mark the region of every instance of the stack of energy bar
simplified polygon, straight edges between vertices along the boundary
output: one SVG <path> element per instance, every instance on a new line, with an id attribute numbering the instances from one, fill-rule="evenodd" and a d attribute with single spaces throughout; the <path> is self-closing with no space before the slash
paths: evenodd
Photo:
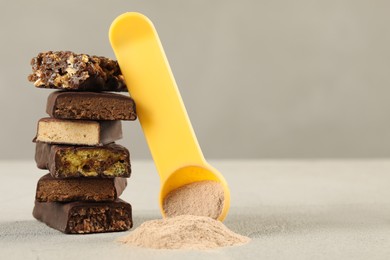
<path id="1" fill-rule="evenodd" d="M 49 94 L 46 111 L 49 116 L 39 120 L 35 139 L 36 145 L 35 160 L 39 169 L 49 169 L 49 173 L 45 175 L 38 181 L 33 216 L 51 227 L 66 233 L 73 233 L 77 234 L 120 231 L 127 230 L 133 226 L 131 205 L 119 198 L 127 184 L 126 178 L 130 177 L 131 169 L 129 151 L 124 147 L 114 142 L 122 137 L 121 120 L 133 120 L 137 119 L 134 101 L 128 96 L 110 92 L 119 92 L 127 90 L 117 62 L 103 57 L 92 56 L 65 51 L 54 52 L 50 51 L 38 54 L 31 62 L 33 72 L 28 78 L 37 88 L 48 88 L 61 90 Z"/>

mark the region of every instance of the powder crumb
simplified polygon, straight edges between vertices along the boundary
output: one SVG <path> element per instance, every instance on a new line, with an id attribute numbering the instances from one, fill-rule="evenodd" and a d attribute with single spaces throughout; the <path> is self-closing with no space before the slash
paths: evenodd
<path id="1" fill-rule="evenodd" d="M 145 222 L 127 236 L 120 238 L 118 241 L 123 243 L 129 245 L 147 248 L 162 249 L 194 249 L 203 250 L 229 246 L 242 245 L 250 241 L 250 238 L 237 234 L 230 230 L 221 222 L 208 217 L 188 215 L 181 215 L 175 217 L 149 221 Z"/>
<path id="2" fill-rule="evenodd" d="M 224 200 L 224 193 L 223 186 L 219 182 L 213 181 L 201 181 L 185 185 L 170 192 L 163 201 L 163 208 L 167 217 L 171 217 L 181 215 L 186 215 L 207 216 L 216 219 L 219 217 L 222 211 Z"/>

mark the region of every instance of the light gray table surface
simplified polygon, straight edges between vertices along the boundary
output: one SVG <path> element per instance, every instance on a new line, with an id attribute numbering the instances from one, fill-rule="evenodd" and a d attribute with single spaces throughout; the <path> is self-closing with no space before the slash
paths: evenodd
<path id="1" fill-rule="evenodd" d="M 212 165 L 221 171 L 229 183 L 232 197 L 230 212 L 224 223 L 234 231 L 252 238 L 251 242 L 247 245 L 208 251 L 184 250 L 155 250 L 130 247 L 118 243 L 114 240 L 131 232 L 84 235 L 65 235 L 35 220 L 31 215 L 37 179 L 46 172 L 36 169 L 34 161 L 0 161 L 0 207 L 0 259 L 171 259 L 390 259 L 390 160 L 344 160 L 305 161 L 283 160 L 233 161 L 211 161 Z M 160 218 L 157 200 L 159 188 L 159 179 L 152 161 L 133 161 L 133 173 L 121 198 L 131 203 L 133 207 L 134 229 L 146 220 Z"/>

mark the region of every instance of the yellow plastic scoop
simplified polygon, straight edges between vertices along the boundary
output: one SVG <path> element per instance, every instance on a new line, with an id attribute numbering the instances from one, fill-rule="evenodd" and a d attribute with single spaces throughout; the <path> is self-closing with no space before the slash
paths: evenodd
<path id="1" fill-rule="evenodd" d="M 130 93 L 137 105 L 137 114 L 161 180 L 161 187 L 159 199 L 160 208 L 163 216 L 166 216 L 163 206 L 164 200 L 168 193 L 187 184 L 207 180 L 219 182 L 223 186 L 224 194 L 224 201 L 221 213 L 218 218 L 221 222 L 226 216 L 230 205 L 230 194 L 228 186 L 223 176 L 215 169 L 206 162 L 203 155 L 194 132 L 162 46 L 157 33 L 151 21 L 140 13 L 129 12 L 121 15 L 115 19 L 110 28 L 109 36 L 111 44 L 123 74 Z"/>

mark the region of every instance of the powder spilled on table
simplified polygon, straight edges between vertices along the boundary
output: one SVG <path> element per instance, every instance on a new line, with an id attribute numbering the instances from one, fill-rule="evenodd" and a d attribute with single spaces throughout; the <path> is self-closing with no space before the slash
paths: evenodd
<path id="1" fill-rule="evenodd" d="M 134 246 L 158 249 L 196 249 L 201 250 L 238 245 L 242 245 L 250 241 L 250 238 L 237 234 L 230 230 L 221 222 L 208 217 L 188 215 L 182 215 L 174 217 L 157 220 L 153 220 L 145 222 L 127 236 L 119 239 L 119 242 Z"/>

